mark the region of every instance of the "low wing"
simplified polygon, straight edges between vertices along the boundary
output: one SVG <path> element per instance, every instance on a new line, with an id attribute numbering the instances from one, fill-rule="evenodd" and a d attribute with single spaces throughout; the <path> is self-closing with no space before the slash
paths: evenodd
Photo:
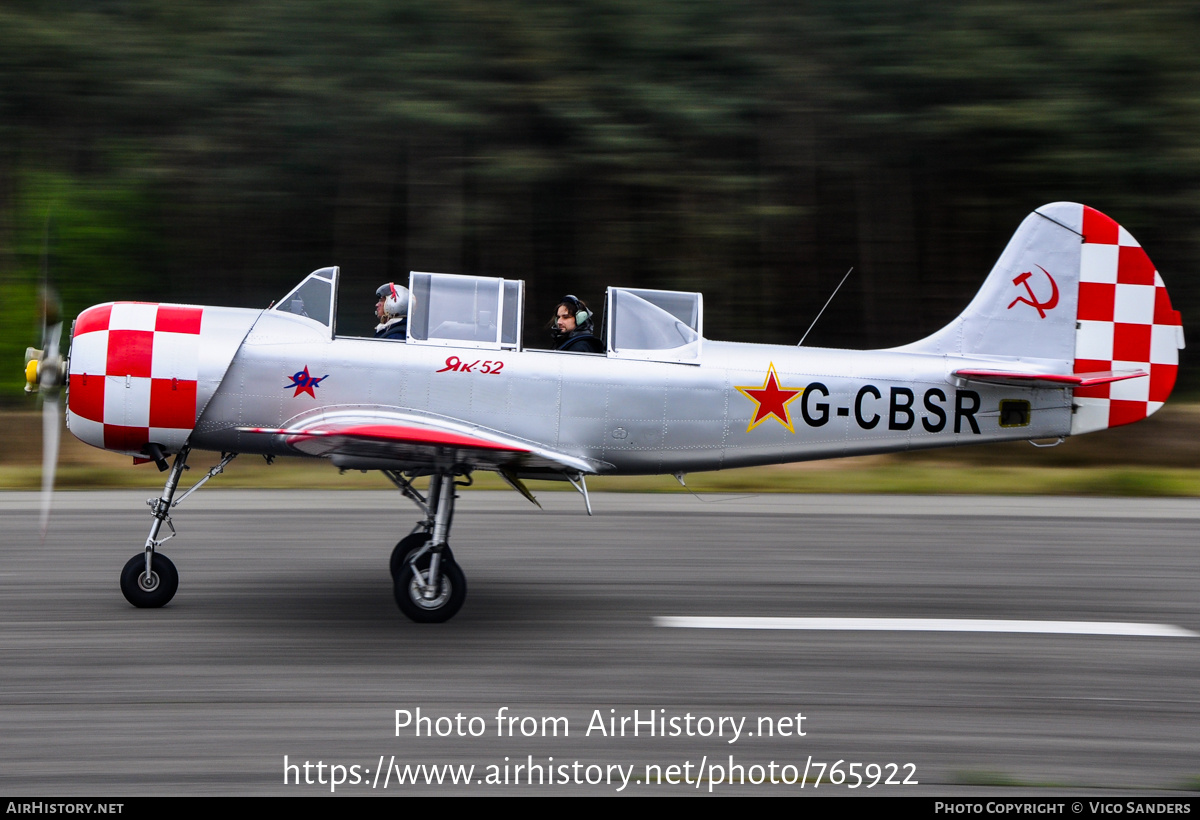
<path id="1" fill-rule="evenodd" d="M 334 465 L 343 469 L 376 469 L 407 470 L 437 467 L 462 466 L 514 475 L 556 477 L 568 474 L 593 474 L 613 469 L 607 462 L 573 456 L 491 431 L 450 422 L 388 414 L 356 414 L 339 418 L 326 417 L 288 428 L 238 428 L 242 432 L 282 437 L 287 446 L 301 454 L 329 458 Z"/>
<path id="2" fill-rule="evenodd" d="M 1147 376 L 1147 372 L 1143 370 L 1095 372 L 1091 373 L 1055 374 L 987 369 L 961 369 L 953 372 L 953 376 L 970 381 L 998 384 L 1032 387 L 1087 387 Z"/>

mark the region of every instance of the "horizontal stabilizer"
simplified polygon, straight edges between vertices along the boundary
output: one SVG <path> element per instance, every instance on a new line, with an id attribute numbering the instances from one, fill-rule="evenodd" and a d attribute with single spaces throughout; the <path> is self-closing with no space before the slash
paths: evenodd
<path id="1" fill-rule="evenodd" d="M 961 369 L 953 372 L 953 376 L 971 381 L 997 384 L 1033 387 L 1087 387 L 1106 384 L 1135 378 L 1148 377 L 1149 373 L 1143 370 L 1092 372 L 1092 373 L 1054 374 L 995 370 L 988 369 Z"/>

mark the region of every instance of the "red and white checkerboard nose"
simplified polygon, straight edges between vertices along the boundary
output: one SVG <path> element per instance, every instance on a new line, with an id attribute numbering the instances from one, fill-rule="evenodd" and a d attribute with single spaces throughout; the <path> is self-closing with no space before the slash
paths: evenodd
<path id="1" fill-rule="evenodd" d="M 93 307 L 80 314 L 74 328 L 69 368 L 68 427 L 75 436 L 94 446 L 134 455 L 144 454 L 147 443 L 160 444 L 168 452 L 177 451 L 188 439 L 200 410 L 197 394 L 201 345 L 204 341 L 205 307 L 144 303 L 112 303 Z"/>
<path id="2" fill-rule="evenodd" d="M 1076 390 L 1072 435 L 1135 422 L 1153 414 L 1167 399 L 1175 383 L 1178 366 L 1178 350 L 1185 346 L 1180 312 L 1173 309 L 1163 281 L 1142 247 L 1122 226 L 1100 212 L 1083 205 L 1082 228 L 1084 243 L 1081 248 L 1074 372 L 1079 373 L 1142 370 L 1150 375 Z"/>

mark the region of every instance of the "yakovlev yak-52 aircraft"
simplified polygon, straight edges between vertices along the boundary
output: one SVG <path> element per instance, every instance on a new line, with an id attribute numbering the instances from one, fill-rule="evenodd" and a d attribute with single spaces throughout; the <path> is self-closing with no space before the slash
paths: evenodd
<path id="1" fill-rule="evenodd" d="M 178 572 L 159 549 L 185 463 L 194 449 L 222 452 L 224 458 L 196 486 L 217 474 L 237 453 L 323 457 L 341 469 L 380 470 L 424 515 L 390 559 L 396 599 L 403 613 L 417 622 L 445 622 L 461 609 L 466 581 L 448 542 L 457 488 L 476 470 L 495 471 L 532 501 L 524 479 L 569 480 L 587 499 L 586 476 L 606 474 L 670 474 L 995 441 L 1065 437 L 1134 422 L 1157 411 L 1173 388 L 1183 338 L 1181 319 L 1150 259 L 1129 233 L 1109 217 L 1080 204 L 1055 202 L 1027 216 L 973 301 L 953 323 L 921 341 L 888 350 L 860 351 L 720 342 L 704 339 L 702 294 L 609 287 L 601 323 L 605 354 L 522 350 L 523 281 L 413 272 L 407 340 L 348 338 L 335 333 L 338 267 L 317 270 L 268 310 L 122 302 L 93 306 L 76 317 L 66 358 L 58 352 L 58 327 L 50 331 L 26 372 L 31 387 L 47 392 L 47 437 L 57 449 L 57 389 L 68 387 L 66 421 L 71 432 L 87 444 L 157 463 L 168 475 L 143 549 L 123 568 L 121 591 L 137 607 L 162 607 L 177 592 Z M 425 496 L 412 482 L 430 476 Z"/>

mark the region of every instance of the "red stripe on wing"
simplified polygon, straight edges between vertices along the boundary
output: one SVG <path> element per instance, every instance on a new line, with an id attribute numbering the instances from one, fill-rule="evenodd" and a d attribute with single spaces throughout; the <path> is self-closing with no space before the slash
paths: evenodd
<path id="1" fill-rule="evenodd" d="M 406 443 L 433 446 L 467 447 L 477 449 L 522 453 L 530 452 L 526 449 L 497 443 L 489 440 L 451 432 L 408 426 L 375 424 L 340 428 L 330 430 L 298 431 L 291 434 L 288 439 L 289 444 L 317 437 L 340 436 L 358 439 Z"/>

